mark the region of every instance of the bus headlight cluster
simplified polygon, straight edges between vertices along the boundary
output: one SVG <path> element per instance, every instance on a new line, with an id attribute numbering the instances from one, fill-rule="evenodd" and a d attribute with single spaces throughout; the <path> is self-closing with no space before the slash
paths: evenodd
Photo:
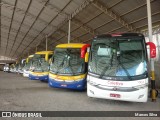
<path id="1" fill-rule="evenodd" d="M 65 82 L 78 82 L 84 80 L 82 79 L 78 79 L 74 80 L 65 80 Z"/>
<path id="2" fill-rule="evenodd" d="M 141 89 L 142 89 L 148 86 L 148 84 L 142 84 L 144 85 L 135 86 L 132 88 Z"/>
<path id="3" fill-rule="evenodd" d="M 97 86 L 98 84 L 97 83 L 92 81 L 88 81 L 88 82 L 90 85 Z"/>
<path id="4" fill-rule="evenodd" d="M 63 80 L 59 79 L 53 79 L 57 81 L 63 82 Z"/>

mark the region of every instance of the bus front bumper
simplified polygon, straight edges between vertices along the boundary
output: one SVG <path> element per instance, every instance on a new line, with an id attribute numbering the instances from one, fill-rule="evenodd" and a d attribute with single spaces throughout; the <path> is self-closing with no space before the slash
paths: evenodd
<path id="1" fill-rule="evenodd" d="M 32 80 L 37 80 L 48 81 L 48 75 L 42 75 L 44 74 L 40 75 L 37 75 L 29 74 L 29 79 Z"/>
<path id="2" fill-rule="evenodd" d="M 29 71 L 24 71 L 23 74 L 24 77 L 29 77 Z"/>
<path id="3" fill-rule="evenodd" d="M 84 90 L 86 87 L 86 79 L 84 79 L 77 81 L 68 81 L 70 80 L 66 81 L 68 80 L 62 81 L 57 81 L 49 77 L 49 81 L 48 82 L 50 87 L 60 88 L 64 88 L 78 90 Z"/>
<path id="4" fill-rule="evenodd" d="M 115 100 L 125 101 L 136 102 L 147 102 L 148 96 L 148 87 L 146 87 L 142 89 L 140 89 L 136 91 L 131 91 L 129 92 L 125 91 L 127 92 L 116 91 L 104 90 L 97 87 L 89 84 L 88 82 L 87 84 L 87 94 L 89 97 L 98 98 L 106 99 Z"/>

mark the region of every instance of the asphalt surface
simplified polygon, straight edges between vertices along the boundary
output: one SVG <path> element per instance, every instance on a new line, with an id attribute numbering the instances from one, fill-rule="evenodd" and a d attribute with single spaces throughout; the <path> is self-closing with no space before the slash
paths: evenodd
<path id="1" fill-rule="evenodd" d="M 20 75 L 13 73 L 5 73 L 1 71 L 0 72 L 0 111 L 160 111 L 160 97 L 158 97 L 156 102 L 151 102 L 151 98 L 149 98 L 147 103 L 137 103 L 131 102 L 117 101 L 101 99 L 91 98 L 87 97 L 86 91 L 80 92 L 81 91 L 76 91 L 64 89 L 50 88 L 47 83 L 41 82 L 42 81 L 32 80 L 32 81 L 27 78 L 25 78 Z M 125 118 L 108 118 L 110 117 L 104 118 L 93 118 L 88 117 L 83 119 L 92 120 L 102 119 L 107 120 L 112 119 L 117 120 L 121 119 L 123 120 Z M 77 118 L 71 117 L 73 118 L 65 117 L 67 118 L 62 118 L 58 117 L 60 118 L 51 118 L 54 119 L 66 119 L 68 120 L 75 119 L 79 120 L 83 118 Z M 159 118 L 152 118 L 146 117 L 148 118 L 140 118 L 143 120 L 157 119 Z M 16 120 L 19 119 L 23 119 L 21 118 L 11 118 Z M 136 118 L 130 118 L 131 120 L 134 119 L 138 119 Z M 40 119 L 44 119 L 42 118 L 37 118 Z M 45 118 L 48 119 L 50 118 Z"/>

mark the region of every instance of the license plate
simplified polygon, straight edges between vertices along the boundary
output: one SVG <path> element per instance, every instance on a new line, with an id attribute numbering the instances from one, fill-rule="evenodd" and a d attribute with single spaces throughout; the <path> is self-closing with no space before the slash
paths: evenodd
<path id="1" fill-rule="evenodd" d="M 67 85 L 63 84 L 60 85 L 63 87 L 67 87 Z"/>
<path id="2" fill-rule="evenodd" d="M 111 97 L 120 98 L 122 96 L 119 94 L 115 94 L 111 93 L 110 96 Z"/>

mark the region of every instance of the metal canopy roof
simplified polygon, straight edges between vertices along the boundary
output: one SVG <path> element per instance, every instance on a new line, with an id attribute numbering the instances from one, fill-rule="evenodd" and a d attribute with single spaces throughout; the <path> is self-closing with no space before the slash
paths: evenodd
<path id="1" fill-rule="evenodd" d="M 97 34 L 116 32 L 140 32 L 142 30 L 147 28 L 147 15 L 146 0 L 0 0 L 1 14 L 1 28 L 0 51 L 0 56 L 5 56 L 13 58 L 22 57 L 35 53 L 36 47 L 37 46 L 38 51 L 45 50 L 45 38 L 48 34 L 48 44 L 49 50 L 53 50 L 56 45 L 60 43 L 67 43 L 68 21 L 71 18 L 71 42 L 88 42 Z M 151 0 L 152 16 L 153 27 L 154 26 L 160 25 L 160 0 Z"/>

